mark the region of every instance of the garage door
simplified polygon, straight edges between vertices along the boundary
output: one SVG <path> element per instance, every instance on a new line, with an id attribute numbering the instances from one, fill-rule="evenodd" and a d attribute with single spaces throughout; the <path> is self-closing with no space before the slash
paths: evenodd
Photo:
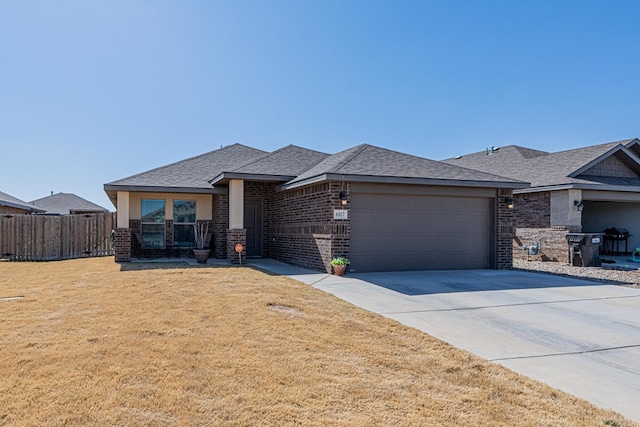
<path id="1" fill-rule="evenodd" d="M 477 269 L 490 268 L 492 263 L 492 199 L 484 197 L 454 197 L 415 195 L 361 194 L 353 193 L 351 197 L 351 267 L 356 271 L 416 270 L 425 269 Z"/>

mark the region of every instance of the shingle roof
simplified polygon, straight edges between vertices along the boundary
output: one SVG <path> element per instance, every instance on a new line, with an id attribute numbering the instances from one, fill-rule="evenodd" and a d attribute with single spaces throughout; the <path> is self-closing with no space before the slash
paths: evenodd
<path id="1" fill-rule="evenodd" d="M 290 185 L 302 182 L 326 175 L 345 175 L 351 177 L 358 177 L 409 178 L 432 180 L 451 181 L 486 182 L 510 184 L 524 184 L 519 181 L 488 173 L 456 166 L 374 146 L 363 144 L 336 154 L 327 158 L 288 183 Z"/>
<path id="2" fill-rule="evenodd" d="M 318 179 L 359 179 L 368 181 L 426 183 L 437 180 L 439 185 L 466 185 L 520 188 L 526 187 L 527 183 L 497 175 L 451 165 L 365 144 L 331 155 L 291 145 L 270 153 L 237 144 L 106 184 L 105 189 L 115 204 L 115 191 L 191 191 L 212 189 L 212 185 L 231 179 L 282 181 L 287 188 L 303 185 Z"/>
<path id="3" fill-rule="evenodd" d="M 233 144 L 207 153 L 121 179 L 105 184 L 105 189 L 112 187 L 148 187 L 183 188 L 190 188 L 211 189 L 209 181 L 223 172 L 231 170 L 253 159 L 259 158 L 269 153 L 264 151 L 245 146 L 241 144 Z"/>
<path id="4" fill-rule="evenodd" d="M 502 147 L 489 154 L 485 151 L 444 160 L 442 162 L 486 172 L 491 172 L 514 179 L 530 182 L 532 187 L 536 187 L 593 183 L 601 180 L 590 177 L 580 177 L 575 175 L 576 171 L 609 156 L 621 156 L 625 158 L 629 157 L 625 146 L 635 143 L 636 139 L 624 140 L 575 149 L 552 153 L 534 150 L 513 145 Z M 619 178 L 607 179 L 611 183 Z"/>
<path id="5" fill-rule="evenodd" d="M 276 177 L 281 177 L 284 182 L 296 176 L 320 162 L 329 156 L 328 154 L 293 145 L 287 146 L 258 158 L 249 161 L 237 167 L 225 171 L 215 179 L 215 181 L 224 178 L 224 173 L 228 173 L 233 176 L 246 175 Z"/>
<path id="6" fill-rule="evenodd" d="M 17 198 L 10 195 L 6 193 L 0 191 L 0 205 L 5 206 L 21 209 L 27 211 L 40 212 L 44 212 L 44 210 L 37 207 Z"/>
<path id="7" fill-rule="evenodd" d="M 32 201 L 31 203 L 45 210 L 49 214 L 57 214 L 64 215 L 72 213 L 78 213 L 82 212 L 86 213 L 91 212 L 109 212 L 106 208 L 100 206 L 74 194 L 70 193 L 58 193 Z"/>

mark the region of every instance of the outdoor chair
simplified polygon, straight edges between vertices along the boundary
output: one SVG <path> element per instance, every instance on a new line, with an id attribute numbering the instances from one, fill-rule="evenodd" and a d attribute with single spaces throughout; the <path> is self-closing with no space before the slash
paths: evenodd
<path id="1" fill-rule="evenodd" d="M 161 248 L 158 242 L 149 242 L 145 241 L 140 233 L 135 233 L 136 238 L 141 248 L 140 258 L 144 257 L 149 258 L 155 258 L 159 257 L 159 253 Z"/>

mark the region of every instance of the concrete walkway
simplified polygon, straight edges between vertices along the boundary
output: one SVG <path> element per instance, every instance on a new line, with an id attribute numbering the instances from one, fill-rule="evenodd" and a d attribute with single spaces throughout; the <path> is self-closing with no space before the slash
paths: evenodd
<path id="1" fill-rule="evenodd" d="M 629 418 L 640 422 L 640 290 L 544 274 L 509 270 L 435 271 L 349 274 L 341 277 L 315 272 L 266 259 L 249 262 L 254 266 L 271 272 L 288 276 L 334 295 L 355 305 L 401 322 L 510 369 L 590 401 L 599 406 L 617 411 Z"/>

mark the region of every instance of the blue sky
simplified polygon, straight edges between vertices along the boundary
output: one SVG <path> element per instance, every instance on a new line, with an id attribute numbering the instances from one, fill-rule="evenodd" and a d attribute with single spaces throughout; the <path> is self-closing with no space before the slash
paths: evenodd
<path id="1" fill-rule="evenodd" d="M 270 151 L 292 143 L 331 154 L 364 142 L 437 160 L 513 143 L 550 152 L 640 136 L 640 111 L 638 1 L 427 1 L 322 0 L 218 1 L 50 1 L 0 0 L 0 190 L 27 201 L 46 196 L 52 191 L 74 193 L 113 210 L 101 187 L 105 183 L 237 142 Z"/>

